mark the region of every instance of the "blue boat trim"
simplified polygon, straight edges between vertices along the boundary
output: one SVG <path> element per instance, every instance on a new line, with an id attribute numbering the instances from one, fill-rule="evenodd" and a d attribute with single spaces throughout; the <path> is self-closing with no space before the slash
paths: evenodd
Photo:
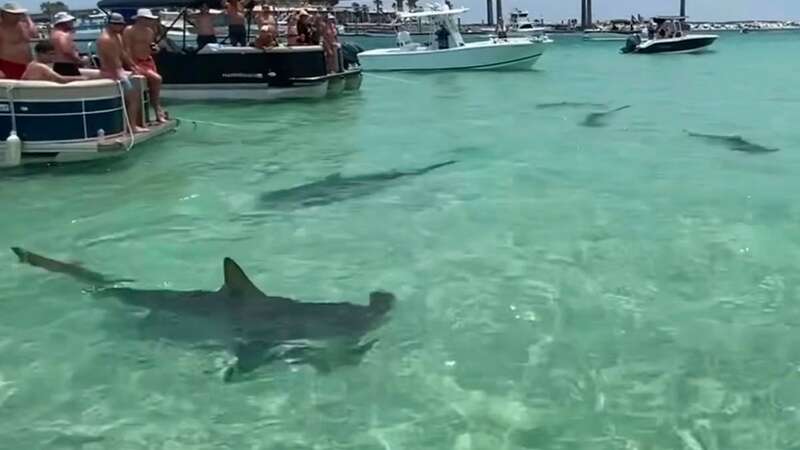
<path id="1" fill-rule="evenodd" d="M 124 131 L 124 122 L 123 99 L 117 96 L 113 97 L 86 99 L 73 99 L 38 101 L 19 100 L 13 102 L 17 133 L 23 141 L 34 142 L 77 141 L 95 139 L 101 128 L 107 136 L 119 134 Z M 9 135 L 12 125 L 11 101 L 0 101 L 0 139 Z"/>

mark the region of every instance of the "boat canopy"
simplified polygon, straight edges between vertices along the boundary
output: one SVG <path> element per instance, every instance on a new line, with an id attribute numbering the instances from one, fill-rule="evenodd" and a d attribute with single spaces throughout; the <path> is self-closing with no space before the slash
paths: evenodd
<path id="1" fill-rule="evenodd" d="M 428 10 L 425 11 L 413 12 L 408 13 L 402 12 L 397 13 L 397 16 L 402 19 L 411 19 L 433 17 L 459 15 L 469 11 L 469 8 L 460 8 L 456 9 Z"/>
<path id="2" fill-rule="evenodd" d="M 99 8 L 109 10 L 107 9 L 127 8 L 133 9 L 144 8 L 198 8 L 203 4 L 207 4 L 209 8 L 222 9 L 222 5 L 220 0 L 101 0 L 97 3 Z"/>
<path id="3" fill-rule="evenodd" d="M 661 23 L 669 21 L 684 21 L 689 18 L 687 17 L 689 16 L 657 16 L 652 19 L 657 23 Z"/>

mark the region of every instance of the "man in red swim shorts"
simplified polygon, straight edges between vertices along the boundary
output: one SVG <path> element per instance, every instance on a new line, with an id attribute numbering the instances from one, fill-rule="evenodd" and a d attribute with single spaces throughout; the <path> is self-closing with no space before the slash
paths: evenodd
<path id="1" fill-rule="evenodd" d="M 26 15 L 27 11 L 16 4 L 7 3 L 0 8 L 0 70 L 8 79 L 21 79 L 29 63 L 33 60 L 30 43 L 38 34 L 37 30 L 31 19 Z"/>
<path id="2" fill-rule="evenodd" d="M 134 24 L 126 28 L 123 34 L 124 43 L 133 65 L 132 70 L 136 74 L 144 76 L 147 80 L 150 93 L 151 102 L 159 122 L 163 122 L 167 119 L 160 103 L 160 93 L 162 80 L 152 56 L 157 27 L 159 23 L 158 17 L 153 14 L 149 9 L 143 8 L 137 11 Z"/>

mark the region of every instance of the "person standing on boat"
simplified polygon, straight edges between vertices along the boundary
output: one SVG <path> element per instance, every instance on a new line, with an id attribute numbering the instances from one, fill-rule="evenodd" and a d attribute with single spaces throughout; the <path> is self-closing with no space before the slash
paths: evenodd
<path id="1" fill-rule="evenodd" d="M 36 59 L 29 64 L 21 78 L 23 80 L 32 80 L 49 81 L 63 84 L 72 81 L 83 80 L 87 77 L 84 77 L 79 74 L 74 76 L 63 76 L 55 71 L 51 66 L 57 57 L 57 53 L 53 44 L 49 41 L 45 40 L 37 43 L 34 49 Z"/>
<path id="2" fill-rule="evenodd" d="M 245 23 L 245 19 L 244 8 L 242 4 L 239 0 L 226 0 L 224 6 L 227 15 L 229 32 L 229 39 L 232 46 L 247 46 Z"/>
<path id="3" fill-rule="evenodd" d="M 31 52 L 30 44 L 32 40 L 38 38 L 38 33 L 35 25 L 27 14 L 28 11 L 13 3 L 7 3 L 0 8 L 0 70 L 4 73 L 6 78 L 13 79 L 20 79 L 33 58 Z"/>
<path id="4" fill-rule="evenodd" d="M 438 45 L 438 49 L 442 50 L 449 48 L 449 39 L 450 33 L 443 24 L 442 24 L 435 34 L 436 34 Z"/>
<path id="5" fill-rule="evenodd" d="M 208 4 L 202 3 L 199 13 L 193 14 L 190 16 L 197 32 L 197 46 L 198 50 L 202 49 L 206 45 L 218 42 L 215 34 L 214 23 L 213 24 L 214 17 L 210 12 Z"/>
<path id="6" fill-rule="evenodd" d="M 278 26 L 277 21 L 270 6 L 262 2 L 260 14 L 258 15 L 257 19 L 260 29 L 264 30 L 264 27 L 267 27 L 266 33 L 271 34 L 271 39 L 277 42 L 278 32 Z"/>
<path id="7" fill-rule="evenodd" d="M 298 22 L 298 18 L 296 13 L 291 13 L 287 20 L 287 46 L 294 46 L 298 45 L 298 30 L 297 26 Z"/>
<path id="8" fill-rule="evenodd" d="M 135 23 L 124 30 L 123 37 L 125 47 L 133 62 L 132 71 L 138 75 L 144 76 L 147 80 L 150 94 L 151 102 L 156 114 L 157 120 L 162 123 L 166 121 L 165 113 L 160 102 L 160 93 L 162 82 L 162 78 L 158 72 L 156 65 L 152 56 L 154 50 L 155 30 L 159 23 L 158 18 L 149 9 L 143 8 L 138 10 L 135 18 Z"/>
<path id="9" fill-rule="evenodd" d="M 312 38 L 312 29 L 310 21 L 310 16 L 305 9 L 301 9 L 298 14 L 298 18 L 297 27 L 298 37 L 297 37 L 299 45 L 313 45 Z"/>
<path id="10" fill-rule="evenodd" d="M 328 73 L 334 73 L 338 72 L 338 35 L 336 27 L 335 17 L 331 14 L 328 16 L 322 36 L 322 41 L 326 65 Z"/>
<path id="11" fill-rule="evenodd" d="M 127 58 L 122 40 L 122 34 L 125 29 L 126 23 L 124 17 L 118 13 L 109 14 L 108 24 L 96 41 L 97 54 L 100 60 L 100 75 L 105 78 L 111 79 L 119 82 L 125 93 L 125 103 L 128 114 L 129 126 L 133 132 L 144 132 L 149 130 L 136 125 L 141 111 L 141 93 L 132 83 L 129 75 L 123 68 L 123 63 Z"/>
<path id="12" fill-rule="evenodd" d="M 81 76 L 79 68 L 86 63 L 80 56 L 77 48 L 74 42 L 74 27 L 75 17 L 64 11 L 55 14 L 53 21 L 53 29 L 50 36 L 50 41 L 55 49 L 53 69 L 56 73 L 65 76 Z"/>

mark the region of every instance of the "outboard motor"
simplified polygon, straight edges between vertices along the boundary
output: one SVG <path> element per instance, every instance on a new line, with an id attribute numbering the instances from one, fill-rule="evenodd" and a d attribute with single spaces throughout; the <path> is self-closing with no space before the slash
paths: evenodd
<path id="1" fill-rule="evenodd" d="M 359 65 L 357 54 L 365 50 L 359 45 L 354 43 L 349 42 L 345 42 L 341 44 L 341 50 L 343 57 L 345 69 L 346 68 L 353 65 Z"/>
<path id="2" fill-rule="evenodd" d="M 621 50 L 622 53 L 631 53 L 635 51 L 637 47 L 641 42 L 641 38 L 639 34 L 633 34 L 628 37 L 625 45 Z"/>

